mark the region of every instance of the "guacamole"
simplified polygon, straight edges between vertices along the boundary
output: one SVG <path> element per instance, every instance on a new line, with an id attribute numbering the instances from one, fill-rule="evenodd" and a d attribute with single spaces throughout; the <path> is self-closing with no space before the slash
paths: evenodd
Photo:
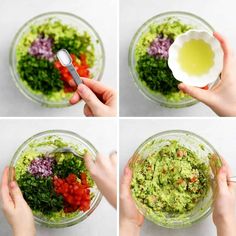
<path id="1" fill-rule="evenodd" d="M 36 216 L 54 222 L 59 221 L 63 218 L 72 218 L 80 213 L 88 211 L 92 200 L 95 194 L 91 191 L 95 184 L 85 166 L 83 158 L 87 150 L 65 141 L 61 137 L 55 136 L 49 136 L 39 141 L 32 141 L 30 144 L 21 154 L 15 165 L 16 180 L 21 190 L 26 201 Z M 49 153 L 59 147 L 70 147 L 78 153 L 79 157 L 75 156 L 73 153 Z"/>
<path id="2" fill-rule="evenodd" d="M 70 82 L 72 78 L 67 68 L 63 67 L 57 59 L 55 54 L 61 49 L 67 49 L 71 56 L 73 65 L 75 66 L 78 73 L 81 77 L 93 78 L 92 69 L 95 64 L 95 46 L 90 36 L 86 31 L 80 32 L 75 27 L 63 23 L 61 20 L 53 18 L 46 18 L 43 22 L 30 25 L 29 29 L 23 33 L 16 47 L 16 52 L 17 70 L 22 84 L 30 93 L 48 102 L 53 102 L 68 101 L 76 89 L 76 86 L 72 86 Z"/>
<path id="3" fill-rule="evenodd" d="M 174 41 L 177 36 L 184 33 L 192 28 L 192 26 L 183 23 L 178 19 L 170 17 L 172 18 L 167 18 L 161 23 L 154 22 L 150 24 L 149 28 L 144 32 L 143 32 L 135 46 L 135 53 L 136 69 L 139 79 L 149 92 L 151 94 L 156 95 L 158 94 L 163 96 L 168 101 L 177 101 L 184 100 L 190 97 L 179 91 L 178 86 L 178 81 L 174 77 L 168 65 L 168 52 L 169 48 Z"/>
<path id="4" fill-rule="evenodd" d="M 206 196 L 210 188 L 210 169 L 206 163 L 198 157 L 198 155 L 189 149 L 180 144 L 175 140 L 168 140 L 168 143 L 161 147 L 160 149 L 143 159 L 140 155 L 132 166 L 133 174 L 131 185 L 132 196 L 133 196 L 136 202 L 141 208 L 145 209 L 146 214 L 151 215 L 155 218 L 163 219 L 167 215 L 172 215 L 181 217 L 185 215 L 195 208 L 200 201 Z"/>

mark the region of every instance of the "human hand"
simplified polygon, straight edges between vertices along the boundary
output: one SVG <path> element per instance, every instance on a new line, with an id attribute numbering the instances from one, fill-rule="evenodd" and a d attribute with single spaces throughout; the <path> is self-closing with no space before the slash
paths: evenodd
<path id="1" fill-rule="evenodd" d="M 90 173 L 98 188 L 111 205 L 115 208 L 116 208 L 117 204 L 117 185 L 116 176 L 117 156 L 116 152 L 112 152 L 108 158 L 99 154 L 97 156 L 95 161 L 93 160 L 91 156 L 87 154 L 84 158 L 85 162 L 85 164 Z"/>
<path id="2" fill-rule="evenodd" d="M 214 31 L 214 36 L 220 43 L 224 53 L 224 61 L 223 70 L 221 74 L 221 77 L 218 83 L 210 90 L 205 90 L 200 88 L 189 86 L 185 84 L 181 83 L 178 85 L 179 89 L 200 101 L 204 103 L 211 108 L 214 112 L 220 116 L 236 116 L 236 59 L 225 38 L 224 38 L 218 33 Z"/>
<path id="3" fill-rule="evenodd" d="M 0 195 L 1 201 L 1 206 L 8 222 L 11 226 L 12 227 L 14 236 L 31 236 L 36 235 L 34 221 L 32 212 L 30 208 L 24 199 L 22 194 L 16 182 L 14 181 L 13 181 L 8 185 L 9 166 L 4 169 L 3 177 L 2 178 Z"/>
<path id="4" fill-rule="evenodd" d="M 144 217 L 138 210 L 132 198 L 131 193 L 130 187 L 132 176 L 132 172 L 128 166 L 126 167 L 125 168 L 124 173 L 121 180 L 120 193 L 120 236 L 127 236 L 125 235 L 136 236 L 140 234 L 141 225 L 142 226 L 144 221 Z"/>
<path id="5" fill-rule="evenodd" d="M 235 194 L 234 183 L 232 182 L 227 181 L 227 180 L 232 174 L 229 166 L 223 159 L 223 166 L 219 171 L 216 178 L 217 187 L 214 201 L 213 210 L 213 221 L 216 226 L 218 234 L 218 236 L 232 236 L 236 234 L 236 198 Z"/>
<path id="6" fill-rule="evenodd" d="M 85 78 L 82 78 L 83 82 L 83 84 L 78 85 L 77 89 L 70 101 L 71 104 L 75 104 L 81 99 L 83 99 L 86 104 L 85 104 L 84 108 L 84 112 L 85 116 L 105 116 L 107 117 L 116 116 L 117 111 L 116 110 L 117 103 L 116 92 L 97 81 Z M 71 81 L 72 84 L 75 81 Z"/>

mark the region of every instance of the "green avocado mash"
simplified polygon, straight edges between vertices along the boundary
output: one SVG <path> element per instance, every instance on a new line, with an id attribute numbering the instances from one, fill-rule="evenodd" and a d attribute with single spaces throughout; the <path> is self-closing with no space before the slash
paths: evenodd
<path id="1" fill-rule="evenodd" d="M 196 153 L 181 145 L 176 140 L 168 140 L 169 143 L 165 145 L 155 152 L 148 156 L 144 159 L 140 156 L 132 166 L 133 172 L 131 187 L 132 194 L 138 205 L 145 209 L 146 213 L 157 218 L 163 218 L 165 214 L 179 216 L 186 214 L 195 208 L 198 203 L 207 195 L 210 187 L 210 170 L 206 163 L 198 157 Z"/>

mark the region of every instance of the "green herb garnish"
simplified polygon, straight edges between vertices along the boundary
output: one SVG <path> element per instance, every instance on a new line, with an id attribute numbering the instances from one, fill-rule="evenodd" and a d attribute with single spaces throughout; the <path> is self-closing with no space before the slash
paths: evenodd
<path id="1" fill-rule="evenodd" d="M 32 90 L 39 91 L 46 95 L 59 91 L 63 88 L 63 83 L 61 79 L 60 81 L 60 74 L 58 70 L 54 67 L 53 63 L 50 62 L 44 59 L 39 59 L 35 57 L 28 54 L 27 54 L 23 56 L 22 56 L 18 63 L 18 71 L 20 76 L 23 81 L 27 82 L 27 83 Z"/>
<path id="2" fill-rule="evenodd" d="M 142 56 L 141 56 L 137 62 L 137 66 L 136 69 L 139 75 L 139 79 L 145 83 L 151 90 L 160 92 L 161 93 L 165 95 L 175 92 L 179 91 L 177 86 L 179 82 L 175 79 L 172 73 L 172 72 L 168 66 L 167 60 L 163 59 L 158 59 L 147 54 Z"/>
<path id="3" fill-rule="evenodd" d="M 82 172 L 86 172 L 86 168 L 84 162 L 84 160 L 75 156 L 71 153 L 56 153 L 55 156 L 56 159 L 59 160 L 57 164 L 54 168 L 54 174 L 60 177 L 61 178 L 65 178 L 70 174 L 74 174 L 80 177 L 80 173 Z"/>
<path id="4" fill-rule="evenodd" d="M 24 198 L 27 202 L 32 210 L 41 212 L 48 215 L 53 212 L 57 212 L 63 209 L 63 197 L 56 194 L 53 187 L 52 177 L 42 178 L 36 178 L 27 172 L 21 176 L 20 177 L 17 182 L 23 194 Z"/>

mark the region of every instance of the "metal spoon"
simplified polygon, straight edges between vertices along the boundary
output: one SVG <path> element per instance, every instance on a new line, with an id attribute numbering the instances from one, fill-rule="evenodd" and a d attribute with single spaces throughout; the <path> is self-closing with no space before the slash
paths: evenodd
<path id="1" fill-rule="evenodd" d="M 48 155 L 58 153 L 71 153 L 75 156 L 79 158 L 83 158 L 83 156 L 78 154 L 78 153 L 75 152 L 72 148 L 68 147 L 64 147 L 62 148 L 57 148 L 50 152 Z"/>
<path id="2" fill-rule="evenodd" d="M 236 176 L 232 176 L 228 178 L 227 181 L 230 182 L 235 182 L 236 184 Z"/>
<path id="3" fill-rule="evenodd" d="M 66 49 L 62 49 L 57 52 L 57 57 L 62 65 L 62 66 L 67 67 L 69 71 L 77 86 L 82 83 L 83 83 L 73 64 L 72 63 L 72 59 L 69 53 Z"/>
<path id="4" fill-rule="evenodd" d="M 227 182 L 232 182 L 236 183 L 236 176 L 230 176 L 232 177 L 228 177 Z M 212 178 L 213 181 L 215 181 L 215 178 Z"/>

